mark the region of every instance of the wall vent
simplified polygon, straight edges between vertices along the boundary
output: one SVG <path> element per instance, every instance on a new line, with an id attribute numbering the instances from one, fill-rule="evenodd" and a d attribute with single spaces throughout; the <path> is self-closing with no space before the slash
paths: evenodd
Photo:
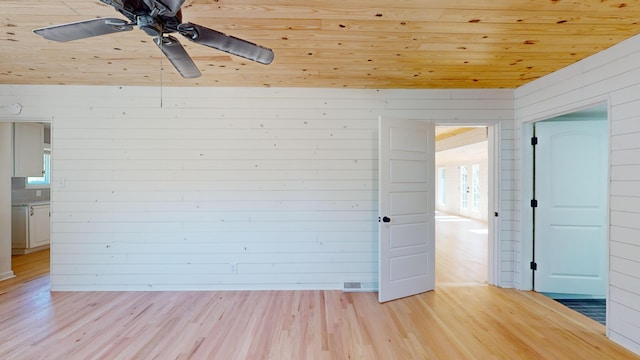
<path id="1" fill-rule="evenodd" d="M 378 290 L 378 282 L 361 282 L 353 281 L 351 282 L 343 282 L 343 292 L 374 292 Z"/>

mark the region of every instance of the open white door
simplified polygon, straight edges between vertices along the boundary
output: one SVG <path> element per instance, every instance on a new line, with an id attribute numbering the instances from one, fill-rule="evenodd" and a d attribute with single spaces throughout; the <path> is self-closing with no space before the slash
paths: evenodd
<path id="1" fill-rule="evenodd" d="M 432 290 L 435 286 L 435 232 L 434 165 L 435 151 L 434 124 L 430 122 L 385 119 L 381 118 L 379 126 L 379 207 L 380 211 L 379 236 L 379 301 L 384 302 Z"/>
<path id="2" fill-rule="evenodd" d="M 536 200 L 534 232 L 536 269 L 534 277 L 536 291 L 541 292 L 588 295 L 602 297 L 606 296 L 607 211 L 608 148 L 606 120 L 580 121 L 545 121 L 534 124 L 537 141 L 535 148 L 535 196 Z"/>

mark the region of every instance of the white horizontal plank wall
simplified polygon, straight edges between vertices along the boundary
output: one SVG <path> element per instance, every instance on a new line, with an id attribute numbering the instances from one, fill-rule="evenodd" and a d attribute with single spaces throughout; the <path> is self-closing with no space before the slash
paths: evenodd
<path id="1" fill-rule="evenodd" d="M 591 57 L 518 89 L 516 93 L 516 137 L 520 138 L 524 130 L 523 123 L 551 117 L 604 100 L 609 102 L 610 143 L 609 250 L 609 279 L 607 332 L 610 338 L 640 354 L 640 155 L 640 36 L 636 36 Z M 517 238 L 519 247 L 523 234 L 519 233 Z M 518 139 L 515 144 L 524 143 Z M 522 169 L 517 169 L 519 174 L 523 173 Z M 520 149 L 517 154 L 523 156 Z M 519 259 L 526 263 L 528 259 Z M 515 268 L 522 269 L 522 265 Z"/>
<path id="2" fill-rule="evenodd" d="M 268 289 L 340 289 L 344 281 L 376 282 L 378 269 L 377 174 L 378 116 L 452 122 L 495 122 L 507 129 L 513 128 L 513 90 L 352 90 L 326 89 L 172 88 L 53 86 L 4 86 L 0 86 L 0 102 L 21 102 L 25 118 L 43 117 L 52 119 L 52 290 L 149 290 Z M 501 264 L 503 286 L 513 286 L 513 261 Z M 501 233 L 501 246 L 511 252 L 513 238 Z M 509 168 L 509 155 L 503 168 Z"/>

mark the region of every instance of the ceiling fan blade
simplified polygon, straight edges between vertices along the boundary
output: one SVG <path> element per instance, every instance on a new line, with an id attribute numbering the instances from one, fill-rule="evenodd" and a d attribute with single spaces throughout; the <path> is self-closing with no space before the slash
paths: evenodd
<path id="1" fill-rule="evenodd" d="M 179 32 L 193 42 L 210 47 L 266 65 L 271 63 L 274 58 L 274 54 L 272 50 L 268 48 L 210 29 L 203 26 L 191 23 L 183 23 L 178 28 Z"/>
<path id="2" fill-rule="evenodd" d="M 124 20 L 115 18 L 99 18 L 94 19 L 64 24 L 55 25 L 36 29 L 33 32 L 49 40 L 62 42 L 76 40 L 96 36 L 132 30 L 133 26 Z"/>
<path id="3" fill-rule="evenodd" d="M 155 38 L 154 41 L 156 44 L 180 74 L 185 78 L 195 78 L 201 76 L 201 73 L 194 63 L 193 61 L 184 48 L 175 37 L 169 35 L 169 36 Z"/>
<path id="4" fill-rule="evenodd" d="M 175 16 L 185 1 L 186 0 L 144 0 L 144 3 L 152 10 L 157 9 L 159 15 L 171 16 Z"/>
<path id="5" fill-rule="evenodd" d="M 161 2 L 171 11 L 170 15 L 174 15 L 179 11 L 183 4 L 184 4 L 185 0 L 162 0 Z"/>

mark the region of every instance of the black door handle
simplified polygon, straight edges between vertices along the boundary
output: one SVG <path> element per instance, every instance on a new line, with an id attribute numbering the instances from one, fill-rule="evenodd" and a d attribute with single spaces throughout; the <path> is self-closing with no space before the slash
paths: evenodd
<path id="1" fill-rule="evenodd" d="M 391 221 L 391 219 L 389 217 L 385 216 L 382 218 L 382 221 L 386 223 L 392 222 Z"/>

